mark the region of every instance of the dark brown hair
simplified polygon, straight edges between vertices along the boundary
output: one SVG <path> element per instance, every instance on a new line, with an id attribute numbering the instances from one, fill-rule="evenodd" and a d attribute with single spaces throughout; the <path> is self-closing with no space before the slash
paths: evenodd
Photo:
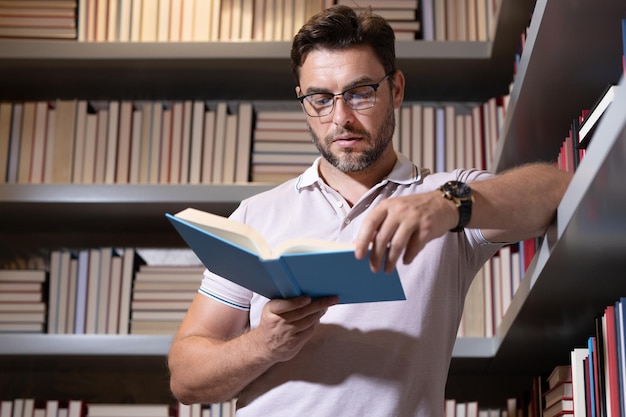
<path id="1" fill-rule="evenodd" d="M 291 60 L 292 72 L 297 83 L 299 83 L 299 70 L 310 51 L 317 49 L 329 49 L 333 50 L 344 49 L 359 45 L 370 45 L 373 49 L 375 54 L 387 73 L 393 72 L 396 68 L 395 45 L 395 34 L 384 18 L 372 13 L 371 8 L 358 13 L 349 6 L 338 5 L 327 9 L 313 16 L 299 31 L 294 38 L 291 51 Z"/>

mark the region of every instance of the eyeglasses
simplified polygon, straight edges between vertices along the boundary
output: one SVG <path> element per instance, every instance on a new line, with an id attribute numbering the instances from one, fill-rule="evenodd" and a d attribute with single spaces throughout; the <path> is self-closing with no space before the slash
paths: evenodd
<path id="1" fill-rule="evenodd" d="M 379 87 L 394 71 L 392 70 L 383 77 L 378 83 L 355 86 L 340 93 L 313 93 L 296 97 L 301 103 L 307 115 L 314 117 L 322 117 L 331 114 L 334 109 L 335 103 L 335 97 L 341 96 L 344 102 L 353 110 L 363 110 L 371 108 L 376 104 L 376 92 Z"/>

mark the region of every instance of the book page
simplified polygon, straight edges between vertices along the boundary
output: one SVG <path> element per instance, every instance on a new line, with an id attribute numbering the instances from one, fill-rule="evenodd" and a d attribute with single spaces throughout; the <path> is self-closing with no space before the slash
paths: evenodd
<path id="1" fill-rule="evenodd" d="M 257 231 L 248 225 L 230 220 L 224 217 L 205 212 L 192 208 L 188 208 L 176 214 L 175 216 L 211 233 L 220 237 L 262 257 L 267 259 L 272 257 L 271 249 L 261 234 Z"/>
<path id="2" fill-rule="evenodd" d="M 217 215 L 191 208 L 187 208 L 174 216 L 179 218 L 193 224 L 193 225 L 258 255 L 264 259 L 270 259 L 277 258 L 284 254 L 325 253 L 343 251 L 354 251 L 354 244 L 308 238 L 298 239 L 291 239 L 278 244 L 273 251 L 263 236 L 255 229 L 245 224 Z"/>
<path id="3" fill-rule="evenodd" d="M 274 252 L 276 256 L 287 254 L 310 253 L 338 252 L 341 251 L 354 251 L 354 244 L 350 243 L 320 240 L 321 239 L 293 239 L 284 242 L 276 246 Z"/>

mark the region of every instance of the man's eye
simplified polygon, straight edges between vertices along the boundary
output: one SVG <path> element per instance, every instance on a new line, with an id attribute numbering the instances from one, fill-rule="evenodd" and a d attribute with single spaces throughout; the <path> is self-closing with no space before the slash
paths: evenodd
<path id="1" fill-rule="evenodd" d="M 370 88 L 362 87 L 364 88 L 357 88 L 348 92 L 349 97 L 352 99 L 360 100 L 362 99 L 366 99 L 370 98 L 373 92 L 374 91 Z"/>
<path id="2" fill-rule="evenodd" d="M 331 101 L 332 99 L 333 98 L 327 95 L 314 95 L 316 96 L 311 96 L 310 101 L 314 106 L 323 106 L 328 105 Z"/>

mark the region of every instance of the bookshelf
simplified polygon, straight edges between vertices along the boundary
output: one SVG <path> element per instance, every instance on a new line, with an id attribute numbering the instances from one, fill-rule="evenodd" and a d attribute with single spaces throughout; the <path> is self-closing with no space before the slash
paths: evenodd
<path id="1" fill-rule="evenodd" d="M 619 16 L 626 16 L 626 4 L 618 1 L 603 1 L 593 4 L 582 1 L 565 3 L 547 0 L 537 1 L 514 85 L 493 166 L 498 171 L 533 160 L 555 160 L 559 144 L 567 134 L 571 121 L 582 109 L 591 107 L 609 83 L 621 83 L 619 96 L 594 134 L 596 139 L 579 168 L 558 210 L 557 218 L 533 261 L 488 349 L 493 349 L 491 357 L 478 355 L 485 340 L 465 340 L 455 349 L 448 388 L 450 398 L 478 399 L 481 404 L 487 404 L 495 398 L 514 397 L 529 389 L 532 376 L 548 374 L 556 365 L 569 362 L 569 350 L 586 344 L 587 337 L 593 334 L 593 317 L 626 292 L 626 284 L 619 278 L 624 266 L 626 196 L 617 188 L 625 174 L 626 118 L 623 110 L 626 105 L 626 83 L 622 76 Z M 470 389 L 479 380 L 481 388 Z"/>
<path id="2" fill-rule="evenodd" d="M 594 135 L 607 140 L 594 141 L 560 207 L 556 223 L 548 235 L 494 338 L 456 340 L 448 388 L 451 397 L 501 405 L 503 399 L 529 389 L 529 377 L 552 369 L 555 364 L 566 359 L 570 349 L 587 339 L 594 314 L 626 291 L 626 284 L 615 278 L 623 267 L 626 196 L 617 190 L 618 182 L 626 175 L 626 118 L 620 109 L 626 108 L 626 86 L 622 79 L 622 90 Z M 494 167 L 499 171 L 530 160 L 554 158 L 571 120 L 582 109 L 591 105 L 609 82 L 617 82 L 621 73 L 619 24 L 613 29 L 605 23 L 626 13 L 626 5 L 620 0 L 528 1 L 502 0 L 491 42 L 398 42 L 398 65 L 407 75 L 406 101 L 479 101 L 508 91 L 518 39 L 534 6 L 533 17 L 517 74 Z M 281 42 L 185 43 L 181 44 L 147 43 L 74 43 L 63 41 L 0 41 L 0 100 L 83 97 L 92 99 L 123 98 L 162 99 L 293 100 L 293 86 L 288 63 L 289 43 Z M 234 185 L 169 186 L 165 185 L 0 185 L 0 254 L 14 245 L 29 247 L 35 240 L 39 246 L 114 245 L 161 245 L 174 242 L 175 234 L 162 215 L 191 205 L 227 215 L 241 199 L 270 187 L 264 184 L 238 184 Z M 41 381 L 29 381 L 33 393 L 41 392 L 56 369 L 85 367 L 97 378 L 119 369 L 120 376 L 132 370 L 159 386 L 150 395 L 134 394 L 129 400 L 155 402 L 168 398 L 164 358 L 171 338 L 154 336 L 0 335 L 0 363 L 13 377 L 28 372 L 41 375 Z M 113 390 L 97 400 L 117 401 L 122 393 Z M 13 398 L 20 386 L 0 390 L 3 397 Z"/>
<path id="3" fill-rule="evenodd" d="M 230 214 L 242 199 L 270 188 L 269 184 L 250 184 L 231 185 L 106 185 L 62 184 L 30 184 L 26 185 L 10 184 L 0 185 L 0 227 L 3 231 L 3 237 L 0 241 L 0 254 L 6 253 L 10 247 L 29 248 L 33 246 L 50 248 L 90 246 L 94 244 L 112 246 L 182 246 L 181 242 L 165 217 L 166 212 L 175 213 L 190 206 L 224 215 Z M 45 207 L 46 216 L 41 215 L 41 207 Z"/>

